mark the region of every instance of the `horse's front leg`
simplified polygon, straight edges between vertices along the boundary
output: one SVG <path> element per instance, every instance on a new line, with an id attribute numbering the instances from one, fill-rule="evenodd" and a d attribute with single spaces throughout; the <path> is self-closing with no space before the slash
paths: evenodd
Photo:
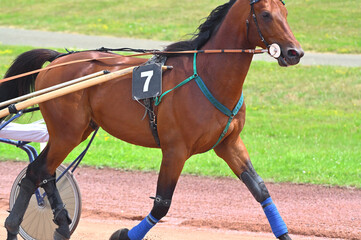
<path id="1" fill-rule="evenodd" d="M 173 150 L 169 151 L 163 149 L 163 157 L 160 172 L 158 178 L 156 195 L 154 199 L 154 204 L 152 209 L 150 213 L 136 226 L 129 230 L 127 229 L 122 229 L 115 232 L 110 238 L 110 240 L 140 240 L 144 238 L 151 228 L 155 226 L 159 221 L 162 218 L 167 214 L 170 207 L 173 194 L 178 180 L 184 165 L 185 161 L 188 157 L 183 154 L 187 151 L 175 147 Z"/>
<path id="2" fill-rule="evenodd" d="M 215 149 L 216 154 L 220 157 L 225 160 L 232 170 L 243 182 L 247 187 L 253 196 L 261 205 L 269 222 L 273 232 L 276 237 L 281 240 L 291 240 L 288 234 L 288 231 L 285 223 L 281 217 L 275 205 L 272 200 L 263 180 L 257 173 L 253 167 L 249 157 L 249 155 L 243 142 L 238 134 L 232 137 L 232 135 L 226 139 L 218 146 Z"/>

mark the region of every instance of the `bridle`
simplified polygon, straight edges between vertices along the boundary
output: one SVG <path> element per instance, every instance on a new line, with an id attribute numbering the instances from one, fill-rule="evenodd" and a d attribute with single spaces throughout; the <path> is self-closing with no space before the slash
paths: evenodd
<path id="1" fill-rule="evenodd" d="M 250 0 L 250 4 L 251 8 L 249 16 L 253 16 L 252 17 L 257 29 L 257 31 L 261 39 L 261 40 L 265 45 L 267 49 L 269 49 L 271 45 L 267 42 L 263 36 L 263 35 L 260 29 L 257 18 L 255 12 L 254 8 L 254 4 L 260 1 L 261 0 Z M 247 28 L 247 38 L 248 40 L 249 25 L 249 21 L 247 18 L 246 22 Z M 283 5 L 285 5 L 285 2 L 282 0 L 280 0 Z"/>

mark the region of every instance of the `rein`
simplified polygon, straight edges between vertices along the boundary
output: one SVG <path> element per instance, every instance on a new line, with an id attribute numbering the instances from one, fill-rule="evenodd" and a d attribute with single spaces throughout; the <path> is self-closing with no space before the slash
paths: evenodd
<path id="1" fill-rule="evenodd" d="M 6 78 L 0 80 L 0 84 L 1 83 L 30 75 L 49 70 L 55 68 L 69 65 L 79 63 L 104 60 L 113 59 L 124 57 L 134 57 L 152 55 L 176 54 L 186 54 L 201 53 L 208 54 L 231 53 L 242 53 L 253 54 L 270 53 L 270 51 L 266 49 L 218 49 L 214 50 L 197 50 L 175 51 L 170 51 L 148 50 L 140 50 L 143 52 L 126 56 L 122 55 L 118 55 L 111 57 L 106 57 L 86 59 L 82 59 L 63 63 L 50 66 L 40 69 L 28 72 L 10 77 Z M 102 48 L 96 51 L 135 51 L 135 49 L 124 48 L 120 49 L 112 49 Z"/>

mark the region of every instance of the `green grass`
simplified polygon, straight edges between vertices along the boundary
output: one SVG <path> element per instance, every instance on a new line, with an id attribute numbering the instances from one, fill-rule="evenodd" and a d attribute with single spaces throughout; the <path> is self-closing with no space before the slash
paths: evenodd
<path id="1" fill-rule="evenodd" d="M 360 46 L 361 48 L 361 3 L 357 0 L 346 0 L 342 1 L 326 0 L 315 1 L 307 0 L 294 0 L 286 2 L 289 10 L 289 23 L 296 36 L 303 48 L 309 51 L 347 53 L 361 53 Z"/>
<path id="2" fill-rule="evenodd" d="M 33 49 L 32 47 L 20 47 L 5 46 L 0 43 L 0 79 L 2 79 L 5 73 L 14 59 L 19 55 L 24 52 Z"/>
<path id="3" fill-rule="evenodd" d="M 199 1 L 185 0 L 181 1 L 171 0 L 144 1 L 116 0 L 94 1 L 80 0 L 76 1 L 68 0 L 50 0 L 46 1 L 24 0 L 1 0 L 0 11 L 0 26 L 10 26 L 31 29 L 38 29 L 51 31 L 72 32 L 94 35 L 105 35 L 174 41 L 182 39 L 188 34 L 193 33 L 205 17 L 209 14 L 212 9 L 227 1 L 205 0 Z M 361 6 L 359 0 L 347 0 L 343 1 L 327 0 L 316 1 L 304 0 L 285 1 L 289 14 L 288 20 L 295 35 L 306 51 L 348 53 L 361 53 Z"/>
<path id="4" fill-rule="evenodd" d="M 361 163 L 359 159 L 361 155 L 361 78 L 361 68 L 306 66 L 298 66 L 287 68 L 281 68 L 275 63 L 253 62 L 246 81 L 244 93 L 247 106 L 246 126 L 241 136 L 247 147 L 254 165 L 259 174 L 267 181 L 306 183 L 361 187 Z M 88 154 L 84 160 L 83 164 L 101 167 L 109 166 L 113 168 L 147 170 L 159 170 L 161 158 L 161 150 L 144 148 L 125 143 L 110 136 L 105 131 L 100 131 Z M 184 173 L 215 176 L 233 176 L 228 166 L 211 151 L 206 153 L 194 156 L 186 162 Z M 28 48 L 0 46 L 0 75 L 2 75 L 7 67 L 11 58 Z M 26 159 L 26 155 L 14 147 L 0 144 L 0 159 Z M 67 163 L 76 157 L 84 147 L 83 143 L 66 159 Z M 26 119 L 20 121 L 25 122 L 36 120 L 39 116 L 34 116 L 32 120 Z"/>

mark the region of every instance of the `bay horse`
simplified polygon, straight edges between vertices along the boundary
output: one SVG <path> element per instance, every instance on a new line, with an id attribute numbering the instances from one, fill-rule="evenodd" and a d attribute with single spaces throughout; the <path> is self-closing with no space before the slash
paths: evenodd
<path id="1" fill-rule="evenodd" d="M 172 196 L 186 160 L 192 155 L 205 152 L 213 148 L 217 155 L 225 161 L 233 172 L 247 187 L 253 196 L 261 205 L 268 219 L 275 237 L 284 240 L 290 239 L 287 228 L 270 196 L 262 178 L 257 174 L 251 163 L 249 155 L 240 135 L 245 123 L 246 106 L 243 102 L 243 85 L 254 54 L 183 54 L 169 55 L 166 64 L 175 68 L 170 71 L 166 71 L 163 75 L 162 89 L 168 90 L 192 76 L 188 83 L 168 93 L 154 109 L 156 115 L 162 159 L 153 206 L 150 213 L 135 228 L 118 230 L 109 238 L 113 240 L 134 240 L 143 239 L 147 232 L 162 218 L 166 215 L 170 207 Z M 28 165 L 26 176 L 21 182 L 20 193 L 10 214 L 5 222 L 9 240 L 17 239 L 19 227 L 30 198 L 38 186 L 44 188 L 54 213 L 54 222 L 59 226 L 54 233 L 54 239 L 59 240 L 71 239 L 68 225 L 71 221 L 61 199 L 54 180 L 55 170 L 75 147 L 87 138 L 94 129 L 101 127 L 110 134 L 124 141 L 146 147 L 159 148 L 146 120 L 142 121 L 144 108 L 131 98 L 131 77 L 127 76 L 109 82 L 78 91 L 40 104 L 40 109 L 48 128 L 49 142 L 36 161 Z M 297 64 L 304 53 L 299 43 L 295 38 L 287 22 L 287 11 L 282 0 L 230 0 L 212 11 L 206 20 L 199 26 L 198 31 L 191 40 L 177 42 L 166 47 L 166 51 L 218 49 L 253 49 L 257 46 L 267 48 L 272 43 L 277 43 L 281 49 L 281 55 L 278 59 L 279 66 L 288 66 Z M 52 50 L 39 49 L 26 52 L 19 56 L 10 67 L 5 78 L 36 69 L 40 69 L 46 61 L 51 61 L 51 65 L 84 59 L 92 60 L 51 69 L 40 73 L 1 84 L 0 95 L 2 101 L 27 93 L 31 84 L 35 82 L 35 89 L 42 89 L 105 69 L 111 71 L 144 64 L 146 59 L 122 56 L 112 59 L 103 58 L 116 55 L 110 52 L 88 51 L 70 54 L 62 54 Z M 217 103 L 216 107 L 201 90 L 200 81 L 207 88 Z M 231 112 L 228 115 L 219 109 L 220 104 Z"/>

